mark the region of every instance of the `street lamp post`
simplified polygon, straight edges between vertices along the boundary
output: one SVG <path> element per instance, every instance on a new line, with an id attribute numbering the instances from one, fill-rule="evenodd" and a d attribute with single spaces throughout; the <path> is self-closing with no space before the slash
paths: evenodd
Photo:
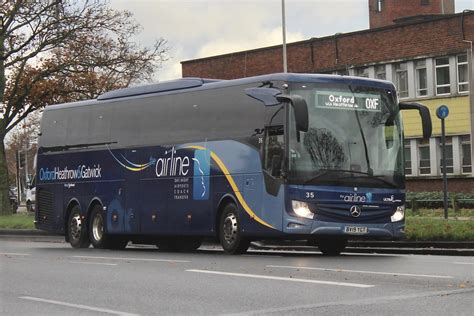
<path id="1" fill-rule="evenodd" d="M 446 159 L 446 155 L 445 132 L 445 120 L 449 114 L 449 109 L 446 105 L 442 105 L 437 108 L 436 113 L 437 117 L 441 120 L 442 152 L 442 160 L 443 178 L 443 182 L 444 204 L 444 215 L 446 220 L 448 217 L 448 203 L 447 199 L 448 195 L 447 188 L 447 180 Z"/>
<path id="2" fill-rule="evenodd" d="M 287 73 L 287 60 L 286 41 L 286 33 L 285 14 L 285 0 L 282 0 L 282 26 L 283 46 L 283 72 L 286 73 Z"/>

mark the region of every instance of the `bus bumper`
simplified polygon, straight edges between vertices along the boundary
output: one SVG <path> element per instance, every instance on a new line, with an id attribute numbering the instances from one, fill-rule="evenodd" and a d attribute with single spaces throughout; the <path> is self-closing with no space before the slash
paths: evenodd
<path id="1" fill-rule="evenodd" d="M 284 228 L 284 233 L 291 235 L 305 235 L 309 238 L 320 236 L 345 236 L 349 238 L 353 238 L 391 240 L 397 240 L 405 238 L 405 224 L 404 220 L 396 222 L 384 223 L 339 223 L 313 220 L 305 221 L 296 221 L 292 220 L 287 222 Z"/>

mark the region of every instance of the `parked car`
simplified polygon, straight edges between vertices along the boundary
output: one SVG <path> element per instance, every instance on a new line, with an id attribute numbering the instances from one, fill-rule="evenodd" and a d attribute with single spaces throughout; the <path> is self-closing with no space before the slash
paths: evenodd
<path id="1" fill-rule="evenodd" d="M 18 200 L 16 194 L 10 188 L 9 193 L 9 197 L 12 213 L 17 213 L 18 207 Z"/>
<path id="2" fill-rule="evenodd" d="M 34 212 L 35 210 L 35 202 L 36 194 L 35 177 L 34 177 L 31 182 L 26 192 L 26 207 L 28 212 Z"/>

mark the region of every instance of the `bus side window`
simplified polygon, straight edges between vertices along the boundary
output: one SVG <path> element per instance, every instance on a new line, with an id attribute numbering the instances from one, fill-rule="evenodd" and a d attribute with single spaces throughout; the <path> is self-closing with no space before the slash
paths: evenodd
<path id="1" fill-rule="evenodd" d="M 281 177 L 283 164 L 284 160 L 284 150 L 285 146 L 284 141 L 284 128 L 282 124 L 278 126 L 269 126 L 265 128 L 264 158 L 264 169 L 274 177 Z"/>

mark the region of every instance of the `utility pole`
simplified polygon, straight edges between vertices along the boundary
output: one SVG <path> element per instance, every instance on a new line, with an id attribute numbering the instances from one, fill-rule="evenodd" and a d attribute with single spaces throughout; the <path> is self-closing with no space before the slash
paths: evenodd
<path id="1" fill-rule="evenodd" d="M 285 0 L 280 1 L 282 2 L 281 7 L 282 5 L 282 21 L 283 49 L 283 72 L 286 73 L 287 73 L 287 59 L 286 40 L 286 32 L 285 13 Z"/>

